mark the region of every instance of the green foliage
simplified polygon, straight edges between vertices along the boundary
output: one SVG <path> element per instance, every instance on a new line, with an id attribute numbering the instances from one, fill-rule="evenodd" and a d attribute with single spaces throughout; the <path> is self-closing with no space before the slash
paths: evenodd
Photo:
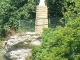
<path id="1" fill-rule="evenodd" d="M 74 19 L 76 18 L 74 17 L 79 17 L 80 13 L 80 0 L 66 0 L 62 2 L 64 3 L 63 4 L 62 11 L 63 15 L 67 20 Z"/>
<path id="2" fill-rule="evenodd" d="M 35 19 L 35 6 L 36 8 L 35 0 L 3 0 L 0 5 L 0 29 L 2 30 L 3 28 L 6 32 L 12 30 L 16 31 L 18 28 L 19 20 L 25 20 L 23 19 L 27 20 L 29 18 L 33 19 L 34 17 Z M 0 33 L 2 33 L 2 31 L 0 31 Z M 1 35 L 1 34 L 0 34 L 0 35 Z"/>
<path id="3" fill-rule="evenodd" d="M 3 56 L 4 52 L 3 54 L 3 45 L 4 41 L 0 41 L 0 60 L 5 60 Z"/>
<path id="4" fill-rule="evenodd" d="M 63 7 L 62 1 L 64 0 L 47 0 L 48 11 L 49 17 L 49 18 L 54 17 L 63 17 L 62 10 L 62 5 Z"/>
<path id="5" fill-rule="evenodd" d="M 43 41 L 42 39 L 42 44 L 43 45 L 39 46 L 33 48 L 33 60 L 80 60 L 80 18 L 78 17 L 74 20 L 73 20 L 66 25 L 68 26 L 62 27 L 58 27 L 54 29 L 45 29 L 43 33 L 42 37 Z"/>

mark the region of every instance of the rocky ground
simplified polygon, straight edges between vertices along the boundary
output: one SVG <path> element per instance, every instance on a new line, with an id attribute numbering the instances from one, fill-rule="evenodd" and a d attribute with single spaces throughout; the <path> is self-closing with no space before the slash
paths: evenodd
<path id="1" fill-rule="evenodd" d="M 7 60 L 24 60 L 29 59 L 29 57 L 33 56 L 32 55 L 31 51 L 33 46 L 38 45 L 40 45 L 42 40 L 41 35 L 40 33 L 30 32 L 26 32 L 28 33 L 21 34 L 17 34 L 12 36 L 6 41 L 6 45 L 4 47 L 4 51 L 5 55 L 4 55 Z M 32 59 L 30 59 L 30 60 L 31 60 Z"/>

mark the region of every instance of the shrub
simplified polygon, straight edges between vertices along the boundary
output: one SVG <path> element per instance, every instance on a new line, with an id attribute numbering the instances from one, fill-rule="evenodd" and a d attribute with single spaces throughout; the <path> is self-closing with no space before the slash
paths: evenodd
<path id="1" fill-rule="evenodd" d="M 42 39 L 43 39 L 42 41 L 42 45 L 40 46 L 34 47 L 33 50 L 33 60 L 80 60 L 80 26 L 79 28 L 80 24 L 80 18 L 75 18 L 77 19 L 70 22 L 68 22 L 67 26 L 63 27 L 58 27 L 55 29 L 47 28 L 49 29 L 44 29 L 44 31 L 42 35 Z"/>

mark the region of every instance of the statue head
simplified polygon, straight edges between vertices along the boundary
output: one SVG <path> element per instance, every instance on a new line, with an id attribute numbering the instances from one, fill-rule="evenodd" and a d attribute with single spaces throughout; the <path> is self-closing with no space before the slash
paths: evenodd
<path id="1" fill-rule="evenodd" d="M 45 6 L 45 0 L 40 0 L 39 5 L 41 6 Z"/>

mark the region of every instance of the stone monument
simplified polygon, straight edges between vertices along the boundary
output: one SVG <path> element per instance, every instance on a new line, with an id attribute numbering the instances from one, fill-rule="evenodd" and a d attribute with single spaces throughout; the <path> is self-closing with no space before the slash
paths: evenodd
<path id="1" fill-rule="evenodd" d="M 43 28 L 48 28 L 48 9 L 46 5 L 45 4 L 45 0 L 40 0 L 40 2 L 38 6 L 36 8 L 36 15 L 35 28 L 35 32 L 43 32 Z"/>

